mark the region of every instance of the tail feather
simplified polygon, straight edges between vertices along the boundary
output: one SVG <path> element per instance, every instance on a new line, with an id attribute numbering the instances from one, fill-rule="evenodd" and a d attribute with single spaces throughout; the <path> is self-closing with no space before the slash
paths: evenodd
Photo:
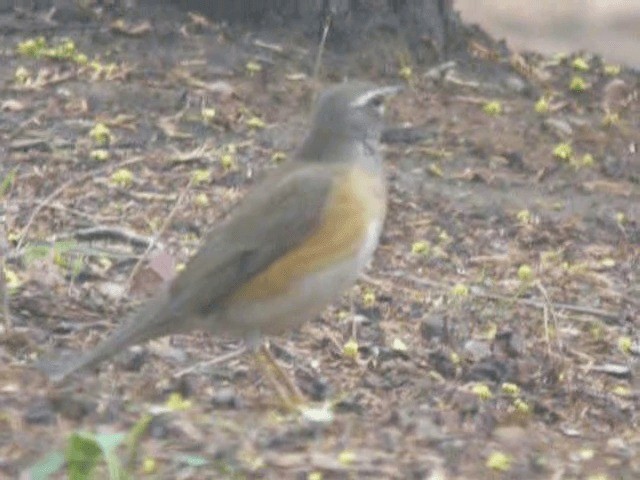
<path id="1" fill-rule="evenodd" d="M 160 336 L 178 332 L 180 322 L 173 322 L 174 316 L 166 301 L 161 297 L 150 301 L 129 321 L 124 325 L 120 326 L 115 332 L 88 352 L 72 358 L 64 358 L 52 360 L 43 360 L 39 362 L 38 367 L 43 372 L 54 382 L 62 382 L 74 373 L 95 367 L 103 361 L 108 359 L 126 348 Z"/>

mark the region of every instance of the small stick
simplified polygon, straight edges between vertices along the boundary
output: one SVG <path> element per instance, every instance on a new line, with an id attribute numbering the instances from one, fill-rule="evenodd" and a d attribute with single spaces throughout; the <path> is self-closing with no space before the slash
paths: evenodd
<path id="1" fill-rule="evenodd" d="M 321 39 L 319 45 L 313 72 L 313 77 L 317 82 L 322 62 L 322 58 L 324 51 L 329 30 L 331 25 L 332 15 L 330 14 L 326 17 Z"/>
<path id="2" fill-rule="evenodd" d="M 64 236 L 58 237 L 61 239 L 70 238 L 74 238 L 78 240 L 89 241 L 105 239 L 109 240 L 118 241 L 131 244 L 135 246 L 146 247 L 153 244 L 154 239 L 149 237 L 140 235 L 132 231 L 118 227 L 112 227 L 99 225 L 95 227 L 81 229 Z"/>
<path id="3" fill-rule="evenodd" d="M 200 369 L 203 367 L 210 367 L 218 364 L 225 363 L 235 358 L 240 356 L 246 352 L 247 347 L 243 345 L 237 349 L 218 356 L 212 359 L 192 365 L 188 367 L 178 371 L 173 374 L 173 378 L 179 378 L 187 374 Z"/>
<path id="4" fill-rule="evenodd" d="M 90 171 L 79 177 L 71 179 L 61 185 L 50 194 L 38 203 L 38 204 L 33 210 L 25 226 L 22 230 L 22 232 L 16 246 L 16 250 L 20 250 L 26 238 L 28 232 L 32 224 L 39 212 L 55 198 L 72 185 L 78 183 L 89 180 L 100 173 L 108 171 L 137 163 L 145 159 L 141 155 L 124 161 L 117 164 Z"/>
<path id="5" fill-rule="evenodd" d="M 618 323 L 620 319 L 619 315 L 606 310 L 572 304 L 560 303 L 551 303 L 550 305 L 556 310 L 564 310 L 599 317 L 611 323 Z M 545 303 L 537 300 L 520 298 L 515 298 L 505 295 L 498 294 L 472 289 L 469 294 L 476 297 L 492 300 L 501 301 L 514 302 L 522 305 L 540 309 L 544 309 Z M 443 283 L 417 277 L 410 274 L 392 274 L 396 277 L 402 277 L 420 286 L 434 288 L 441 292 L 446 292 L 450 290 L 450 286 Z M 398 287 L 390 282 L 389 283 L 367 276 L 361 276 L 363 280 L 390 290 Z"/>
<path id="6" fill-rule="evenodd" d="M 541 293 L 543 297 L 544 301 L 544 306 L 543 311 L 545 326 L 545 333 L 548 353 L 550 353 L 549 340 L 548 322 L 548 318 L 550 315 L 553 321 L 556 332 L 556 340 L 558 348 L 559 349 L 563 348 L 562 347 L 558 334 L 558 319 L 555 311 L 554 306 L 547 291 L 538 279 L 535 283 L 536 286 Z"/>
<path id="7" fill-rule="evenodd" d="M 125 290 L 125 294 L 129 291 L 133 279 L 140 269 L 143 263 L 147 258 L 152 249 L 160 237 L 166 230 L 172 221 L 180 205 L 186 196 L 192 185 L 194 180 L 193 176 L 187 184 L 181 193 L 173 207 L 160 228 L 156 233 L 144 252 L 132 270 L 127 280 Z M 120 298 L 123 298 L 127 295 L 122 295 Z"/>

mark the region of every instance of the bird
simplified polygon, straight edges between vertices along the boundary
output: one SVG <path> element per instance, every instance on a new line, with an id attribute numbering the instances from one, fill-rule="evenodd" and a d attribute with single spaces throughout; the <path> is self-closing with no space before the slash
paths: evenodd
<path id="1" fill-rule="evenodd" d="M 232 211 L 207 234 L 200 248 L 177 277 L 136 311 L 130 319 L 90 350 L 67 359 L 42 361 L 40 367 L 54 383 L 64 381 L 74 374 L 94 367 L 129 347 L 159 337 L 199 330 L 242 338 L 254 352 L 263 344 L 263 336 L 281 334 L 319 313 L 353 284 L 371 260 L 378 244 L 386 214 L 387 189 L 380 146 L 386 100 L 400 91 L 402 86 L 380 86 L 367 81 L 349 81 L 330 86 L 318 96 L 308 132 L 293 157 L 267 174 L 264 179 L 252 188 Z M 298 392 L 289 384 L 284 388 L 291 397 Z M 275 375 L 283 381 L 283 371 Z"/>

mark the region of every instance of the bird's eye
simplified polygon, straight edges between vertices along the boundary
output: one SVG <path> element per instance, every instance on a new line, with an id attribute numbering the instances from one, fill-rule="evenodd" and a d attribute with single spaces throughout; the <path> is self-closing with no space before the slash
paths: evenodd
<path id="1" fill-rule="evenodd" d="M 384 105 L 384 98 L 381 96 L 376 96 L 371 99 L 369 103 L 372 106 L 376 108 L 378 108 Z"/>

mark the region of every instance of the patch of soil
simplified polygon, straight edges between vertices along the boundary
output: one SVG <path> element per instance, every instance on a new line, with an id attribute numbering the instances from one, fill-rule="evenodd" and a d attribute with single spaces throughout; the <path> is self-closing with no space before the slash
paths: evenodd
<path id="1" fill-rule="evenodd" d="M 17 53 L 16 46 L 43 33 L 38 19 L 3 16 L 17 27 L 3 36 L 0 132 L 2 147 L 0 207 L 7 238 L 6 269 L 22 283 L 9 297 L 13 328 L 0 337 L 0 473 L 15 479 L 49 451 L 63 449 L 72 431 L 127 432 L 151 408 L 176 391 L 192 402 L 190 408 L 155 416 L 144 435 L 133 471 L 142 477 L 142 459 L 155 459 L 156 478 L 320 478 L 432 478 L 466 479 L 637 478 L 640 474 L 639 312 L 640 210 L 640 109 L 637 71 L 613 72 L 596 57 L 588 58 L 589 71 L 577 72 L 572 58 L 552 59 L 531 55 L 514 63 L 500 57 L 431 69 L 413 68 L 406 92 L 391 102 L 385 149 L 391 193 L 389 216 L 380 248 L 368 276 L 317 319 L 285 338 L 273 339 L 272 349 L 310 399 L 332 403 L 334 419 L 326 423 L 277 412 L 272 392 L 247 355 L 178 376 L 180 370 L 239 348 L 239 343 L 202 334 L 171 337 L 136 348 L 64 387 L 51 386 L 32 366 L 35 359 L 56 350 L 91 348 L 170 268 L 164 260 L 134 277 L 132 295 L 122 296 L 135 265 L 158 230 L 162 250 L 181 263 L 197 248 L 199 239 L 260 176 L 300 142 L 317 83 L 308 78 L 317 47 L 304 41 L 233 35 L 220 26 L 169 8 L 148 11 L 149 23 L 113 24 L 106 21 L 50 26 L 44 34 L 49 47 L 70 38 L 87 59 L 36 59 Z M 398 76 L 377 77 L 329 57 L 322 68 L 334 79 L 360 76 L 383 84 L 401 82 Z M 355 360 L 344 355 L 343 345 L 354 336 L 359 346 Z M 571 91 L 569 85 L 577 74 L 587 83 L 584 92 Z M 190 464 L 183 455 L 199 455 L 208 461 L 203 467 Z"/>

